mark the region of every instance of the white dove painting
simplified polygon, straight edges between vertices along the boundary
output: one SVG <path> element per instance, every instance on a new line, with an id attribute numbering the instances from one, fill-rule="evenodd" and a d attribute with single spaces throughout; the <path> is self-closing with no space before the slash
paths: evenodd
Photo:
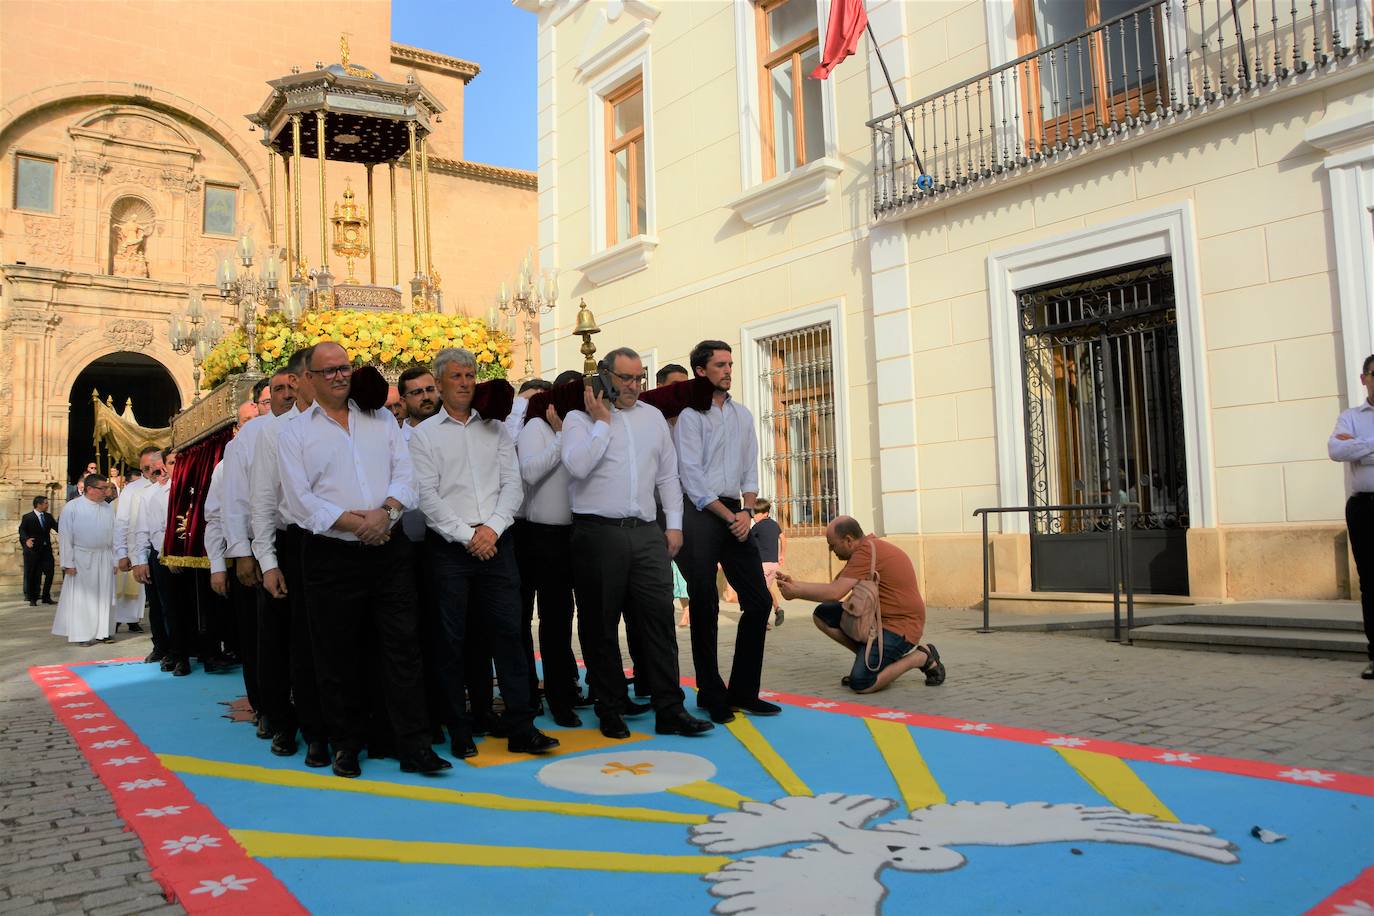
<path id="1" fill-rule="evenodd" d="M 736 811 L 719 814 L 690 829 L 690 841 L 710 854 L 733 854 L 793 844 L 806 844 L 780 855 L 759 855 L 741 858 L 705 876 L 719 902 L 712 908 L 716 914 L 787 914 L 791 916 L 829 916 L 879 913 L 888 890 L 882 881 L 882 871 L 941 872 L 959 868 L 976 846 L 1015 846 L 1059 842 L 1128 844 L 1168 851 L 1222 865 L 1238 863 L 1235 844 L 1215 835 L 1207 826 L 1162 821 L 1151 815 L 1128 812 L 1116 807 L 1030 802 L 1017 803 L 964 801 L 916 809 L 903 818 L 866 826 L 897 806 L 894 800 L 863 795 L 827 793 L 816 796 L 789 796 L 770 803 L 746 802 Z"/>

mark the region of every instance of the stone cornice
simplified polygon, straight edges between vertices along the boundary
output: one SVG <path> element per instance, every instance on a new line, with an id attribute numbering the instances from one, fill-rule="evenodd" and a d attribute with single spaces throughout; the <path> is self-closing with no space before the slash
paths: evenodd
<path id="1" fill-rule="evenodd" d="M 458 160 L 429 156 L 429 167 L 434 173 L 447 175 L 530 190 L 537 190 L 537 176 L 536 172 L 462 160 Z M 398 164 L 406 167 L 407 161 L 406 157 L 402 157 Z"/>
<path id="2" fill-rule="evenodd" d="M 419 48 L 395 43 L 391 44 L 391 62 L 401 64 L 408 64 L 415 67 L 458 77 L 467 84 L 480 73 L 480 66 L 476 63 Z"/>

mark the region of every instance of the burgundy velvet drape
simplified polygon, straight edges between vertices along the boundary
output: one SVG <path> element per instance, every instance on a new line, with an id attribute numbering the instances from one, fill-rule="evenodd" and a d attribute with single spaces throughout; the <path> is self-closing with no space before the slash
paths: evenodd
<path id="1" fill-rule="evenodd" d="M 169 516 L 162 552 L 163 558 L 205 558 L 204 538 L 205 524 L 204 511 L 206 495 L 213 470 L 221 459 L 225 446 L 233 436 L 233 427 L 230 426 L 207 437 L 189 448 L 178 452 L 172 475 L 169 498 Z"/>

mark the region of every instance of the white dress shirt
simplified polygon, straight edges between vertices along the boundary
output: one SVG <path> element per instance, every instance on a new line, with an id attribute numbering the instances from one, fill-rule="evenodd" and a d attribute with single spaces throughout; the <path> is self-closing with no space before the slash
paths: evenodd
<path id="1" fill-rule="evenodd" d="M 209 485 L 207 488 L 204 507 L 205 520 L 204 544 L 212 574 L 226 572 L 226 551 L 228 546 L 223 514 L 224 510 L 224 475 L 225 461 L 223 457 L 213 469 Z"/>
<path id="2" fill-rule="evenodd" d="M 402 516 L 401 523 L 403 531 L 410 540 L 417 543 L 424 540 L 427 526 L 426 518 L 422 510 L 418 508 L 410 508 Z M 401 426 L 404 442 L 409 446 L 415 429 L 418 424 L 412 424 L 408 419 Z"/>
<path id="3" fill-rule="evenodd" d="M 728 395 L 721 406 L 714 404 L 704 413 L 691 409 L 683 410 L 673 431 L 677 452 L 682 489 L 699 511 L 721 496 L 738 500 L 744 492 L 758 493 L 758 444 L 756 428 L 751 412 Z"/>
<path id="4" fill-rule="evenodd" d="M 457 420 L 444 408 L 414 429 L 410 442 L 419 506 L 425 514 L 428 526 L 450 542 L 468 544 L 478 525 L 486 525 L 500 537 L 510 525 L 524 498 L 515 446 L 506 427 L 501 422 L 486 422 L 475 409 L 466 423 Z"/>
<path id="5" fill-rule="evenodd" d="M 288 422 L 279 434 L 279 470 L 287 515 L 301 520 L 300 525 L 313 533 L 356 542 L 357 538 L 352 532 L 334 531 L 331 526 L 347 511 L 377 509 L 389 496 L 404 507 L 416 505 L 411 460 L 399 427 L 389 410 L 364 411 L 349 399 L 348 430 L 329 417 L 318 402 Z"/>
<path id="6" fill-rule="evenodd" d="M 520 516 L 531 522 L 548 525 L 570 525 L 572 521 L 569 489 L 572 479 L 562 463 L 562 433 L 554 431 L 544 418 L 535 418 L 524 424 L 516 443 L 521 476 L 525 486 L 525 497 Z"/>
<path id="7" fill-rule="evenodd" d="M 131 529 L 137 520 L 139 506 L 145 490 L 154 484 L 143 476 L 130 483 L 121 491 L 117 501 L 114 532 L 114 556 L 117 561 L 129 557 Z"/>
<path id="8" fill-rule="evenodd" d="M 1343 463 L 1345 470 L 1345 487 L 1347 499 L 1355 493 L 1374 493 L 1374 407 L 1367 400 L 1342 412 L 1339 416 L 1328 444 L 1328 454 L 1331 459 Z M 1351 439 L 1342 440 L 1335 437 L 1342 434 L 1349 435 Z"/>
<path id="9" fill-rule="evenodd" d="M 252 552 L 263 572 L 279 567 L 276 553 L 276 532 L 284 529 L 289 523 L 300 524 L 299 520 L 287 516 L 282 493 L 279 465 L 279 444 L 281 432 L 288 422 L 301 413 L 294 403 L 283 415 L 265 418 L 271 421 L 262 429 L 255 445 L 249 477 L 250 503 L 250 527 L 252 539 Z"/>
<path id="10" fill-rule="evenodd" d="M 518 395 L 514 399 L 510 413 L 503 422 L 513 441 L 518 440 L 529 405 L 529 399 Z"/>
<path id="11" fill-rule="evenodd" d="M 613 409 L 610 423 L 594 421 L 583 411 L 572 411 L 565 417 L 561 446 L 563 464 L 571 475 L 570 496 L 572 512 L 614 518 L 635 517 L 648 522 L 656 519 L 655 487 L 664 510 L 668 530 L 681 530 L 683 497 L 677 471 L 677 459 L 667 422 L 656 408 L 638 401 L 630 410 Z"/>
<path id="12" fill-rule="evenodd" d="M 155 551 L 161 554 L 164 544 L 165 531 L 168 519 L 169 509 L 170 481 L 164 476 L 165 483 L 152 485 L 143 495 L 132 537 L 130 556 L 132 565 L 148 565 L 150 552 Z"/>
<path id="13" fill-rule="evenodd" d="M 236 435 L 225 447 L 221 461 L 223 468 L 221 490 L 224 532 L 227 543 L 226 556 L 232 558 L 252 556 L 251 541 L 251 492 L 250 475 L 257 443 L 264 431 L 273 426 L 271 415 L 255 417 L 240 427 Z"/>

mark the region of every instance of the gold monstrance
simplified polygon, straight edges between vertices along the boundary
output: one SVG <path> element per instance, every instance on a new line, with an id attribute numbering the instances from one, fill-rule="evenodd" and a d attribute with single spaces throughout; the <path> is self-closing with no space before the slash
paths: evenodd
<path id="1" fill-rule="evenodd" d="M 350 181 L 346 180 L 342 206 L 336 202 L 334 206 L 334 214 L 331 220 L 333 227 L 332 250 L 347 260 L 347 275 L 340 283 L 357 285 L 361 282 L 354 276 L 354 259 L 367 256 L 369 252 L 368 235 L 368 216 L 365 209 L 356 204 Z"/>

